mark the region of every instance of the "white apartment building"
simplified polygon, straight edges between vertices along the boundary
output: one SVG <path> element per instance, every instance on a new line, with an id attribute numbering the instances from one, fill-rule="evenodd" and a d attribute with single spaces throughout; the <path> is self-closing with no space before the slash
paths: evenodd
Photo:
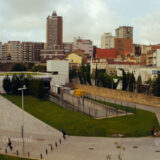
<path id="1" fill-rule="evenodd" d="M 84 53 L 90 55 L 88 56 L 93 56 L 93 44 L 91 40 L 87 40 L 81 39 L 80 37 L 78 38 L 74 38 L 73 42 L 73 46 L 72 50 L 78 50 L 76 49 L 84 50 Z"/>
<path id="2" fill-rule="evenodd" d="M 115 37 L 111 35 L 113 34 L 111 33 L 104 33 L 101 37 L 101 49 L 108 49 L 115 48 Z"/>

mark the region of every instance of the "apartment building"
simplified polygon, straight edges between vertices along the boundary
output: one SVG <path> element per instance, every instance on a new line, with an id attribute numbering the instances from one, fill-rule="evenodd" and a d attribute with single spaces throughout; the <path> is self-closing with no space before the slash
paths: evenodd
<path id="1" fill-rule="evenodd" d="M 22 42 L 23 56 L 23 61 L 26 62 L 33 62 L 34 60 L 34 43 L 32 42 Z"/>
<path id="2" fill-rule="evenodd" d="M 116 38 L 132 39 L 133 41 L 133 27 L 129 26 L 121 26 L 115 30 L 116 34 Z"/>
<path id="3" fill-rule="evenodd" d="M 44 43 L 42 42 L 35 42 L 34 45 L 34 61 L 40 61 L 41 59 L 41 50 L 44 50 Z"/>
<path id="4" fill-rule="evenodd" d="M 78 49 L 83 50 L 85 54 L 91 57 L 93 56 L 93 42 L 90 40 L 81 39 L 80 37 L 78 38 L 74 38 L 73 43 L 73 49 L 71 50 L 77 50 Z"/>
<path id="5" fill-rule="evenodd" d="M 113 34 L 111 33 L 104 33 L 101 37 L 101 49 L 110 49 L 115 48 L 115 37 L 111 35 Z"/>
<path id="6" fill-rule="evenodd" d="M 8 41 L 8 43 L 6 45 L 6 52 L 7 56 L 6 54 L 7 60 L 9 60 L 15 62 L 19 62 L 23 61 L 23 56 L 22 45 L 20 41 Z"/>

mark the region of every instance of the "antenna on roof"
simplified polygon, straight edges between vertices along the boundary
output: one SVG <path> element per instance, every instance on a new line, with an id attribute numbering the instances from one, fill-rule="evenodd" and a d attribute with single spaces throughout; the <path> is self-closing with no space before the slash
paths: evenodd
<path id="1" fill-rule="evenodd" d="M 57 16 L 57 14 L 55 10 L 53 10 L 52 16 Z"/>

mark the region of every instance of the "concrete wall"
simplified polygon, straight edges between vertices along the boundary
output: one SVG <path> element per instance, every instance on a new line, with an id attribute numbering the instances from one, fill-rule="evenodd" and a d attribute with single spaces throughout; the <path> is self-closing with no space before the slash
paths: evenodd
<path id="1" fill-rule="evenodd" d="M 79 88 L 86 91 L 88 93 L 92 95 L 94 95 L 104 97 L 120 100 L 125 101 L 132 102 L 140 104 L 148 105 L 151 106 L 160 107 L 160 98 L 158 97 L 157 97 L 150 95 L 141 94 L 130 92 L 123 91 L 119 90 L 114 90 L 106 88 L 92 86 L 77 84 L 73 83 L 75 84 L 72 84 L 72 87 L 77 88 Z"/>

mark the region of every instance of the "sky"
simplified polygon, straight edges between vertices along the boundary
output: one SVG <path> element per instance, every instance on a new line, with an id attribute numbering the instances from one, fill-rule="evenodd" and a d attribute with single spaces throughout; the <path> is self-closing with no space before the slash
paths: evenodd
<path id="1" fill-rule="evenodd" d="M 5 42 L 9 40 L 29 41 L 46 42 L 46 20 L 47 16 L 52 14 L 53 10 L 55 10 L 59 16 L 63 16 L 63 42 L 72 42 L 74 37 L 79 37 L 92 40 L 94 44 L 100 47 L 100 40 L 103 33 L 111 32 L 115 36 L 115 29 L 121 26 L 125 26 L 125 25 L 134 27 L 134 43 L 147 44 L 153 44 L 160 43 L 160 0 L 0 0 L 0 41 Z"/>

